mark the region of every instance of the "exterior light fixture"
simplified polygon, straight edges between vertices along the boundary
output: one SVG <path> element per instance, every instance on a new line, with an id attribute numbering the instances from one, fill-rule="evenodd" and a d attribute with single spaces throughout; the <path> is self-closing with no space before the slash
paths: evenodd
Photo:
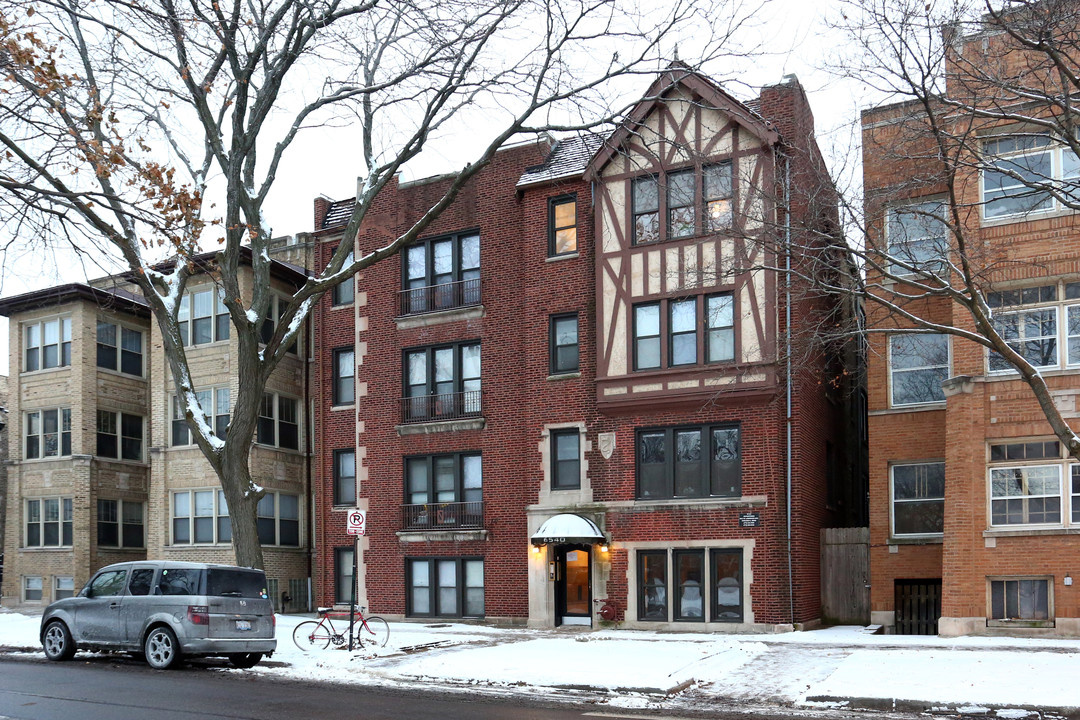
<path id="1" fill-rule="evenodd" d="M 609 552 L 609 548 L 608 544 L 605 543 L 600 545 L 600 552 L 603 553 L 607 553 Z"/>
<path id="2" fill-rule="evenodd" d="M 535 555 L 540 553 L 540 546 L 538 545 L 532 545 L 532 551 Z"/>

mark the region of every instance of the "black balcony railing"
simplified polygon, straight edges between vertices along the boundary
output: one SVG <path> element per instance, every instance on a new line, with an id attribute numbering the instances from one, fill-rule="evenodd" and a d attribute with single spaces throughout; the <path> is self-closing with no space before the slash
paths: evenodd
<path id="1" fill-rule="evenodd" d="M 481 412 L 481 390 L 433 395 L 416 396 L 401 399 L 402 415 L 402 423 L 413 423 L 460 419 L 480 416 Z"/>
<path id="2" fill-rule="evenodd" d="M 481 286 L 479 278 L 445 283 L 429 286 L 402 290 L 399 294 L 400 304 L 399 311 L 401 316 L 428 313 L 457 308 L 478 305 L 481 301 Z"/>
<path id="3" fill-rule="evenodd" d="M 407 504 L 402 505 L 402 529 L 407 530 L 439 530 L 459 528 L 472 529 L 483 527 L 483 501 L 473 501 L 471 502 L 462 502 Z"/>

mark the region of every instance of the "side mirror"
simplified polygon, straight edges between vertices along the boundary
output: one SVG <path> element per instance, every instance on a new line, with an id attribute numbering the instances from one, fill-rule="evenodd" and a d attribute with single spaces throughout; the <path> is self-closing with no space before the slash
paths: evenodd
<path id="1" fill-rule="evenodd" d="M 82 595 L 87 598 L 93 598 L 93 592 L 92 587 L 88 584 L 84 590 Z"/>

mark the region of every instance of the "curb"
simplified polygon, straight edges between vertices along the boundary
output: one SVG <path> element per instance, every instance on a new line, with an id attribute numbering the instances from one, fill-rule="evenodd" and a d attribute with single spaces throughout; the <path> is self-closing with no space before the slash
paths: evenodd
<path id="1" fill-rule="evenodd" d="M 1041 706 L 935 702 L 893 698 L 821 696 L 807 696 L 804 702 L 827 704 L 853 709 L 916 714 L 945 715 L 967 717 L 1000 718 L 1011 720 L 1019 720 L 1018 711 L 1026 712 L 1029 717 L 1038 718 L 1062 718 L 1066 720 L 1080 720 L 1080 707 L 1051 707 Z"/>

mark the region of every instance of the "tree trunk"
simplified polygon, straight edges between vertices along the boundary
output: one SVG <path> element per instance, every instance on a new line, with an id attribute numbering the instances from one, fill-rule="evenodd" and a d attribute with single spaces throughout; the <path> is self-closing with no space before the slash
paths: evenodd
<path id="1" fill-rule="evenodd" d="M 232 541 L 235 553 L 236 565 L 264 569 L 264 564 L 262 550 L 258 535 L 256 512 L 257 505 L 264 493 L 254 491 L 247 459 L 247 448 L 245 443 L 236 443 L 237 448 L 227 448 L 224 454 L 220 484 L 227 500 L 232 526 Z M 242 448 L 242 453 L 235 451 Z"/>

